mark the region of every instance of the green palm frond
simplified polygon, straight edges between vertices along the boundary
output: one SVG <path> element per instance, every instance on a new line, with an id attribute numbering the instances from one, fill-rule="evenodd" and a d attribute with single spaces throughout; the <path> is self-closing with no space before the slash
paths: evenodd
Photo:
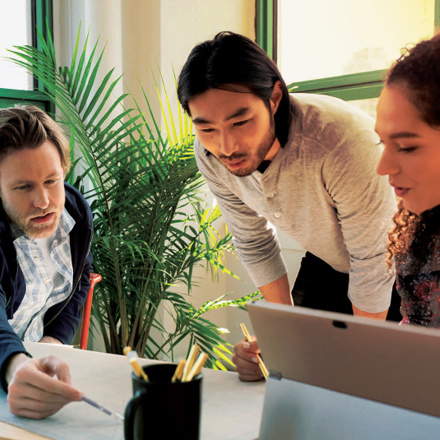
<path id="1" fill-rule="evenodd" d="M 217 326 L 201 316 L 207 311 L 225 306 L 244 307 L 245 301 L 255 299 L 256 295 L 233 301 L 225 301 L 221 298 L 207 303 L 197 311 L 188 299 L 194 282 L 193 276 L 194 268 L 203 263 L 214 278 L 220 272 L 235 276 L 226 268 L 225 253 L 233 251 L 230 232 L 219 233 L 213 224 L 221 215 L 218 207 L 208 210 L 200 195 L 204 182 L 198 171 L 194 156 L 191 121 L 178 104 L 178 125 L 174 120 L 172 107 L 161 75 L 159 82 L 154 78 L 160 103 L 165 132 L 161 131 L 159 121 L 153 112 L 145 90 L 141 88 L 144 101 L 142 105 L 133 98 L 134 108 L 124 108 L 123 103 L 128 94 L 115 95 L 120 78 L 113 79 L 113 69 L 103 75 L 99 74 L 104 51 L 98 52 L 98 41 L 90 48 L 88 35 L 82 45 L 79 30 L 71 63 L 67 66 L 58 66 L 50 34 L 46 42 L 41 38 L 41 50 L 28 46 L 14 47 L 12 60 L 25 68 L 43 83 L 49 96 L 62 114 L 61 120 L 77 148 L 73 180 L 89 201 L 94 217 L 94 236 L 92 247 L 94 258 L 94 270 L 104 277 L 95 289 L 93 312 L 108 352 L 120 353 L 127 344 L 148 357 L 173 356 L 174 347 L 181 341 L 197 342 L 209 355 L 210 366 L 220 369 L 230 353 Z M 164 308 L 172 317 L 175 327 L 172 331 L 166 329 L 162 319 Z M 187 295 L 173 293 L 177 284 L 186 286 Z M 152 338 L 152 328 L 163 335 L 163 340 Z M 140 110 L 143 104 L 149 110 L 145 113 Z"/>

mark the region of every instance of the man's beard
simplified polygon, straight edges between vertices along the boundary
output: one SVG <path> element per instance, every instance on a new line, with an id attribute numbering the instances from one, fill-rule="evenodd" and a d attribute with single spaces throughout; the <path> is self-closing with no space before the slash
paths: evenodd
<path id="1" fill-rule="evenodd" d="M 272 116 L 269 130 L 263 140 L 259 145 L 254 154 L 250 155 L 246 153 L 239 153 L 228 156 L 222 155 L 218 157 L 220 161 L 228 170 L 232 174 L 238 177 L 245 177 L 253 173 L 262 163 L 275 141 L 276 137 L 274 120 Z M 229 169 L 227 165 L 228 161 L 248 160 L 251 159 L 249 164 L 245 167 L 234 170 Z"/>
<path id="2" fill-rule="evenodd" d="M 23 215 L 15 211 L 14 208 L 3 201 L 3 207 L 10 220 L 30 238 L 47 238 L 53 235 L 58 227 L 61 215 L 61 211 L 52 206 L 50 206 L 44 210 L 39 209 L 32 213 L 25 215 Z M 31 222 L 31 219 L 37 217 L 45 215 L 49 213 L 54 213 L 53 217 L 50 222 L 38 224 L 40 223 Z"/>

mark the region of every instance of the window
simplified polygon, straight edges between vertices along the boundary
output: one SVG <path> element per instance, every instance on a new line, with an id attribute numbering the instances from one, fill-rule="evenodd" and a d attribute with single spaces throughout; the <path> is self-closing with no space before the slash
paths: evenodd
<path id="1" fill-rule="evenodd" d="M 0 87 L 5 88 L 25 90 L 33 90 L 33 79 L 22 69 L 4 58 L 10 56 L 6 48 L 11 48 L 15 45 L 32 45 L 31 25 L 30 2 L 26 0 L 18 0 L 11 2 L 8 0 L 0 0 L 0 8 L 5 11 L 8 7 L 8 14 L 0 14 L 0 40 L 3 46 L 0 49 Z"/>
<path id="2" fill-rule="evenodd" d="M 27 104 L 34 104 L 47 111 L 53 108 L 42 92 L 42 86 L 22 68 L 3 58 L 12 56 L 7 50 L 19 45 L 37 45 L 37 27 L 42 34 L 46 35 L 46 21 L 52 29 L 52 0 L 46 0 L 5 0 L 0 0 L 0 8 L 3 12 L 0 16 L 0 40 L 2 44 L 0 48 L 0 107 L 4 108 L 18 103 Z"/>
<path id="3" fill-rule="evenodd" d="M 370 112 L 375 110 L 375 101 L 382 87 L 382 80 L 386 70 L 400 54 L 400 50 L 409 43 L 415 43 L 422 39 L 432 36 L 435 28 L 440 22 L 440 0 L 372 0 L 368 1 L 354 0 L 267 0 L 257 0 L 257 41 L 277 63 L 283 76 L 288 84 L 295 85 L 298 92 L 323 93 L 339 97 L 348 100 Z"/>

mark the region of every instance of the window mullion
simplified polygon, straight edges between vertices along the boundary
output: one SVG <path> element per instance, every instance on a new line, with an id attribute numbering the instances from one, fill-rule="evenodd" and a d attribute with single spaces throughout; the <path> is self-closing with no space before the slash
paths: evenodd
<path id="1" fill-rule="evenodd" d="M 277 0 L 256 0 L 256 41 L 259 46 L 266 51 L 269 57 L 273 59 L 276 63 L 277 47 Z"/>

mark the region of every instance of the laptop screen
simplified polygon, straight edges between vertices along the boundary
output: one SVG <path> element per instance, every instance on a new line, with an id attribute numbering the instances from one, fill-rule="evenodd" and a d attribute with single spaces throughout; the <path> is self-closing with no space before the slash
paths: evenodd
<path id="1" fill-rule="evenodd" d="M 257 337 L 264 361 L 271 374 L 303 383 L 439 417 L 440 407 L 439 373 L 440 365 L 440 330 L 409 326 L 317 310 L 262 302 L 248 303 L 248 309 L 254 331 Z"/>

